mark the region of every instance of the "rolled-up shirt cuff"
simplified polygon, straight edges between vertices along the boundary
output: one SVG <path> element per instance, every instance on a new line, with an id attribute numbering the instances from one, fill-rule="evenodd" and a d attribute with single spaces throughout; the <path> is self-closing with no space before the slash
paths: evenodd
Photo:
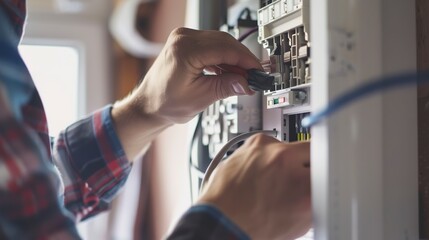
<path id="1" fill-rule="evenodd" d="M 128 160 L 115 130 L 111 112 L 112 106 L 110 105 L 94 113 L 90 116 L 75 123 L 70 126 L 61 134 L 56 143 L 54 155 L 54 160 L 59 168 L 63 177 L 65 187 L 64 196 L 65 206 L 76 216 L 77 220 L 84 219 L 94 215 L 103 210 L 107 209 L 113 198 L 124 184 L 131 170 L 131 164 Z"/>

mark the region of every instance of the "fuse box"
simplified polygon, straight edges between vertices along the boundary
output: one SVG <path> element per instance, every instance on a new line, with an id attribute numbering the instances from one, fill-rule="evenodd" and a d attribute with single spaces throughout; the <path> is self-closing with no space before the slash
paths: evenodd
<path id="1" fill-rule="evenodd" d="M 211 160 L 228 141 L 240 134 L 255 130 L 276 130 L 278 139 L 285 142 L 306 141 L 311 139 L 310 129 L 301 127 L 301 120 L 310 113 L 311 81 L 311 48 L 309 18 L 309 0 L 290 0 L 262 1 L 252 0 L 229 7 L 227 16 L 229 20 L 219 28 L 238 38 L 252 29 L 258 28 L 256 32 L 248 36 L 243 42 L 260 60 L 265 72 L 275 77 L 271 89 L 251 96 L 237 96 L 218 101 L 207 108 L 200 117 L 200 122 L 197 128 L 199 135 L 194 140 L 198 142 L 199 146 L 194 145 L 192 152 L 196 153 L 191 162 L 191 181 L 193 198 L 196 199 L 204 172 Z M 311 232 L 301 239 L 312 239 Z M 234 147 L 227 155 L 231 154 L 235 149 Z"/>

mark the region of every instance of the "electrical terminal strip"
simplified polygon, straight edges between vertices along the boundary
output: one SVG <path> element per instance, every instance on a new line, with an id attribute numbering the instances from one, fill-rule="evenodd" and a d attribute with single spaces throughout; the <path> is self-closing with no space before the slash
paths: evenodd
<path id="1" fill-rule="evenodd" d="M 304 141 L 308 141 L 311 139 L 310 128 L 305 128 L 307 127 L 302 126 L 301 122 L 303 118 L 307 117 L 310 113 L 299 113 L 301 114 L 285 115 L 283 117 L 283 141 L 289 142 Z"/>
<path id="2" fill-rule="evenodd" d="M 274 76 L 275 80 L 271 89 L 264 92 L 265 95 L 277 94 L 276 92 L 303 84 L 307 84 L 311 82 L 310 64 L 311 64 L 310 55 L 311 45 L 309 41 L 309 0 L 278 0 L 276 1 L 262 1 L 263 7 L 258 10 L 258 41 L 268 52 L 268 59 L 261 62 L 264 70 Z M 282 107 L 279 105 L 273 107 Z"/>
<path id="3" fill-rule="evenodd" d="M 277 0 L 265 6 L 258 10 L 258 18 L 259 34 L 258 39 L 259 43 L 263 44 L 268 39 L 281 34 L 299 26 L 306 26 L 306 29 L 309 30 L 309 8 L 310 0 Z"/>

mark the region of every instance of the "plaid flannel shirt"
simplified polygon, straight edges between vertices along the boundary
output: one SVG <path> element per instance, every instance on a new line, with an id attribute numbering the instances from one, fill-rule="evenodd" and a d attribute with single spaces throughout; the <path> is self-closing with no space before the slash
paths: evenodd
<path id="1" fill-rule="evenodd" d="M 110 202 L 125 182 L 131 169 L 131 165 L 127 159 L 120 142 L 115 132 L 111 115 L 111 106 L 107 106 L 88 117 L 73 124 L 60 133 L 52 148 L 45 114 L 41 100 L 17 48 L 21 40 L 26 14 L 25 0 L 0 0 L 0 239 L 80 239 L 75 226 L 75 222 L 91 217 L 108 208 Z M 245 234 L 214 207 L 205 205 L 191 207 L 174 230 L 168 239 L 248 239 Z"/>

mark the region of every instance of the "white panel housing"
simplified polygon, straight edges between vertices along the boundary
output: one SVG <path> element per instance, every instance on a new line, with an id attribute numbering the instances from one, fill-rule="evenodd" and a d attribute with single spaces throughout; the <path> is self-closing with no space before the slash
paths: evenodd
<path id="1" fill-rule="evenodd" d="M 315 233 L 315 240 L 365 240 L 418 239 L 417 158 L 417 103 L 416 88 L 412 87 L 377 94 L 355 103 L 318 125 L 312 128 L 312 181 Z M 312 75 L 312 110 L 316 111 L 324 106 L 336 96 L 370 79 L 399 72 L 416 70 L 415 10 L 414 1 L 390 0 L 365 0 L 355 1 L 333 0 L 312 1 L 311 9 Z"/>

